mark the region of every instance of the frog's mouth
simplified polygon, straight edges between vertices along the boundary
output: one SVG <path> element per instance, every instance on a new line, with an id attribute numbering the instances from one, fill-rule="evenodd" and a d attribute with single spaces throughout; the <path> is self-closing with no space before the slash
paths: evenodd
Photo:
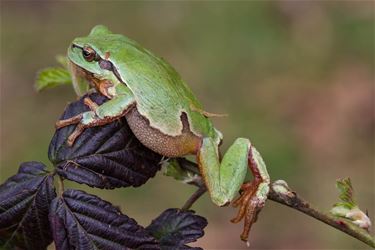
<path id="1" fill-rule="evenodd" d="M 115 85 L 109 80 L 107 79 L 102 79 L 98 78 L 95 74 L 81 67 L 70 60 L 69 61 L 69 66 L 72 73 L 72 78 L 73 86 L 79 86 L 79 84 L 82 78 L 86 80 L 92 89 L 93 87 L 97 92 L 102 94 L 108 98 L 110 99 L 114 96 L 110 89 Z"/>

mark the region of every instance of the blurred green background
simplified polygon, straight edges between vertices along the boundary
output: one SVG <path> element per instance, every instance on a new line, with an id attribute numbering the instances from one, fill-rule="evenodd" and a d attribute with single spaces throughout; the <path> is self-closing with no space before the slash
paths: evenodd
<path id="1" fill-rule="evenodd" d="M 249 137 L 262 154 L 268 166 L 272 179 L 284 179 L 305 198 L 321 209 L 328 211 L 339 195 L 334 185 L 337 178 L 351 176 L 357 198 L 362 209 L 367 209 L 373 220 L 375 215 L 374 196 L 374 1 L 340 1 L 192 2 L 67 2 L 61 1 L 53 3 L 41 2 L 1 1 L 1 152 L 0 183 L 15 173 L 21 162 L 35 160 L 48 164 L 47 148 L 54 131 L 54 124 L 68 102 L 75 99 L 72 88 L 67 85 L 37 94 L 33 87 L 36 72 L 43 67 L 55 65 L 55 55 L 64 53 L 73 38 L 87 34 L 95 24 L 104 24 L 117 33 L 125 34 L 169 61 L 181 74 L 210 112 L 227 113 L 229 117 L 215 119 L 215 124 L 224 134 L 224 150 L 239 136 Z M 366 246 L 344 234 L 295 211 L 268 201 L 250 235 L 252 249 L 358 249 Z M 83 185 L 67 184 L 99 195 L 121 207 L 124 212 L 145 226 L 165 208 L 181 206 L 194 189 L 159 174 L 140 188 L 117 189 L 113 191 L 93 189 Z M 247 249 L 238 238 L 243 226 L 231 224 L 229 220 L 237 211 L 232 208 L 217 208 L 206 195 L 193 206 L 197 213 L 208 218 L 209 222 L 205 236 L 195 244 L 208 249 Z"/>

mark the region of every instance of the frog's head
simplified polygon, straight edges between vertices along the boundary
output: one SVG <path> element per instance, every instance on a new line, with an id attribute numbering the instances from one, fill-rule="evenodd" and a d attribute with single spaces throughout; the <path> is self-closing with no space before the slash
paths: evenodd
<path id="1" fill-rule="evenodd" d="M 71 63 L 74 74 L 79 74 L 84 76 L 87 78 L 94 77 L 100 79 L 116 79 L 120 80 L 120 77 L 111 59 L 111 54 L 117 52 L 116 49 L 119 45 L 119 35 L 113 34 L 108 29 L 108 28 L 102 25 L 98 25 L 93 28 L 88 36 L 74 39 L 68 50 L 67 56 Z"/>
<path id="2" fill-rule="evenodd" d="M 115 34 L 110 31 L 104 26 L 98 25 L 93 28 L 88 36 L 74 39 L 71 45 L 68 49 L 68 56 L 72 70 L 73 76 L 82 76 L 87 78 L 90 83 L 97 79 L 101 80 L 105 79 L 110 81 L 114 84 L 123 83 L 127 85 L 131 90 L 133 86 L 143 84 L 156 76 L 164 76 L 159 78 L 167 79 L 179 77 L 172 67 L 136 42 L 120 34 Z"/>

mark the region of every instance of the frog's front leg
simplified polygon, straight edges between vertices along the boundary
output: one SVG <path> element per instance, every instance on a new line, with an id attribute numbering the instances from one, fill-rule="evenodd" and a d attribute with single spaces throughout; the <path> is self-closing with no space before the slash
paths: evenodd
<path id="1" fill-rule="evenodd" d="M 69 136 L 67 141 L 68 145 L 73 146 L 74 142 L 85 129 L 91 127 L 97 126 L 101 126 L 109 123 L 125 115 L 135 103 L 134 95 L 130 91 L 122 91 L 121 94 L 114 97 L 110 100 L 99 106 L 88 97 L 84 98 L 84 103 L 92 110 L 77 115 L 73 117 L 67 119 L 61 120 L 56 122 L 56 127 L 57 129 L 73 124 L 77 124 L 76 128 L 70 136 Z"/>
<path id="2" fill-rule="evenodd" d="M 267 172 L 266 167 L 258 151 L 253 147 L 248 139 L 238 138 L 228 150 L 220 163 L 219 160 L 218 148 L 215 142 L 210 138 L 203 138 L 198 155 L 198 164 L 212 200 L 216 205 L 223 206 L 229 204 L 232 200 L 234 206 L 240 206 L 238 216 L 231 221 L 236 223 L 244 218 L 245 222 L 244 229 L 240 238 L 246 242 L 251 226 L 255 221 L 258 213 L 264 205 L 269 191 L 270 178 Z M 248 167 L 253 174 L 254 178 L 251 182 L 243 184 Z M 239 190 L 241 194 L 240 197 L 233 201 Z"/>

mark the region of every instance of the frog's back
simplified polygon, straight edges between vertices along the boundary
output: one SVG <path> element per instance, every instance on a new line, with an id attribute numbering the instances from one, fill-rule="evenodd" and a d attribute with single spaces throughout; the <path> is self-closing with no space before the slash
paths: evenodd
<path id="1" fill-rule="evenodd" d="M 181 134 L 183 127 L 181 116 L 185 113 L 188 118 L 189 125 L 192 132 L 199 137 L 208 136 L 215 138 L 218 137 L 217 132 L 214 128 L 210 120 L 205 117 L 199 110 L 203 109 L 201 104 L 173 67 L 161 58 L 158 57 L 135 42 L 122 35 L 112 34 L 107 37 L 106 44 L 112 44 L 108 49 L 110 57 L 122 80 L 131 90 L 135 96 L 138 112 L 149 120 L 151 127 L 156 128 L 166 135 L 177 136 Z M 108 42 L 111 38 L 113 35 L 113 43 Z M 98 41 L 98 47 L 100 47 L 100 41 Z M 116 57 L 110 55 L 115 53 Z"/>

